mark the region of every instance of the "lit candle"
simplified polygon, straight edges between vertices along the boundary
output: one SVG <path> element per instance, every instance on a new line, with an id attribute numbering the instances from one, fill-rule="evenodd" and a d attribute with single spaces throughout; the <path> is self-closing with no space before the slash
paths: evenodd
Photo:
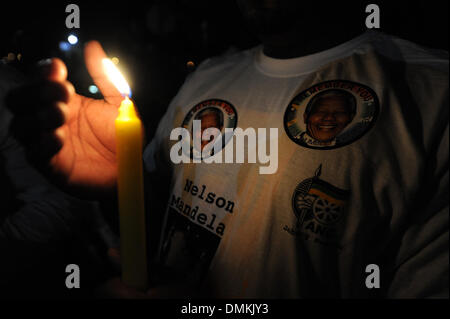
<path id="1" fill-rule="evenodd" d="M 144 204 L 143 181 L 142 152 L 143 141 L 142 130 L 142 124 L 137 114 L 133 103 L 129 98 L 131 92 L 127 82 L 110 59 L 102 59 L 103 65 L 108 78 L 125 97 L 119 108 L 119 114 L 115 121 L 116 135 L 116 155 L 118 163 L 118 196 L 120 227 L 120 235 L 122 275 L 122 281 L 129 286 L 141 290 L 146 290 L 147 285 L 146 237 Z"/>

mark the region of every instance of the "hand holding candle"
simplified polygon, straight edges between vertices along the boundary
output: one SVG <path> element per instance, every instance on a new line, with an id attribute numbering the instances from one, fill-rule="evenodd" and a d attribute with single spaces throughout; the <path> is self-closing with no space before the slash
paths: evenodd
<path id="1" fill-rule="evenodd" d="M 92 41 L 85 44 L 84 55 L 87 69 L 93 81 L 103 95 L 104 99 L 94 99 L 76 93 L 72 84 L 67 81 L 67 74 L 71 73 L 60 59 L 53 59 L 40 63 L 41 76 L 35 81 L 24 84 L 10 93 L 7 100 L 8 107 L 15 114 L 10 130 L 26 149 L 28 160 L 51 180 L 67 191 L 83 197 L 94 198 L 107 194 L 116 187 L 117 173 L 115 124 L 120 103 L 124 98 L 108 78 L 103 67 L 102 59 L 107 57 L 98 41 Z"/>
<path id="2" fill-rule="evenodd" d="M 119 205 L 121 226 L 123 281 L 131 287 L 145 289 L 147 280 L 142 172 L 142 125 L 129 98 L 130 92 L 128 85 L 113 64 L 107 58 L 100 44 L 94 40 L 85 45 L 85 61 L 89 73 L 105 99 L 93 99 L 77 94 L 67 79 L 68 70 L 62 60 L 56 59 L 49 60 L 41 65 L 43 73 L 41 80 L 19 87 L 8 96 L 8 105 L 15 116 L 10 129 L 26 148 L 28 159 L 36 163 L 36 167 L 42 168 L 42 172 L 65 189 L 79 195 L 95 197 L 115 187 L 117 182 L 119 190 Z"/>

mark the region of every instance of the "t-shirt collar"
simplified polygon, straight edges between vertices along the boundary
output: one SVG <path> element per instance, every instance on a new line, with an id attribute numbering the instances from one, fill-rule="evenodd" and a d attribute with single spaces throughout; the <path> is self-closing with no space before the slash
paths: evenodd
<path id="1" fill-rule="evenodd" d="M 263 53 L 263 49 L 262 45 L 255 48 L 255 66 L 262 72 L 267 75 L 277 77 L 291 77 L 311 73 L 327 63 L 340 58 L 351 55 L 356 49 L 368 41 L 370 37 L 375 33 L 371 31 L 368 31 L 355 38 L 337 46 L 324 51 L 313 54 L 295 58 L 287 59 L 278 59 L 267 56 Z"/>

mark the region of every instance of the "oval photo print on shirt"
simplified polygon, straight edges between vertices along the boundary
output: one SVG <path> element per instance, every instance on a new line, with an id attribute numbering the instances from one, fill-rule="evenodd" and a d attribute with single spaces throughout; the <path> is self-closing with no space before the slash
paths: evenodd
<path id="1" fill-rule="evenodd" d="M 341 147 L 352 143 L 364 135 L 373 126 L 379 111 L 379 101 L 375 92 L 370 88 L 361 84 L 345 80 L 334 80 L 319 83 L 297 94 L 288 105 L 284 117 L 284 124 L 285 130 L 290 139 L 300 146 L 315 149 L 332 149 Z"/>

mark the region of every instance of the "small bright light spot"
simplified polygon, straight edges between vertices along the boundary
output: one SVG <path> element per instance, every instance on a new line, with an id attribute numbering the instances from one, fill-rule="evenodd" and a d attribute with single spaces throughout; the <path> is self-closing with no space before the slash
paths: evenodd
<path id="1" fill-rule="evenodd" d="M 72 34 L 68 36 L 68 41 L 71 45 L 75 45 L 78 41 L 78 38 L 74 35 Z"/>
<path id="2" fill-rule="evenodd" d="M 22 55 L 23 54 L 19 53 L 17 55 L 17 60 L 21 61 L 20 60 L 22 59 Z"/>
<path id="3" fill-rule="evenodd" d="M 119 59 L 117 57 L 113 57 L 112 59 L 111 57 L 111 61 L 116 65 L 119 63 Z"/>
<path id="4" fill-rule="evenodd" d="M 7 57 L 7 61 L 14 61 L 15 59 L 15 54 L 10 52 L 11 53 L 8 53 Z"/>
<path id="5" fill-rule="evenodd" d="M 97 86 L 93 85 L 90 85 L 88 89 L 90 93 L 94 94 L 98 93 L 98 89 Z"/>
<path id="6" fill-rule="evenodd" d="M 67 42 L 65 41 L 63 41 L 59 43 L 59 47 L 61 51 L 66 51 L 70 50 L 71 45 Z"/>
<path id="7" fill-rule="evenodd" d="M 192 61 L 188 61 L 186 64 L 187 67 L 190 68 L 194 68 L 195 67 L 195 63 Z"/>

